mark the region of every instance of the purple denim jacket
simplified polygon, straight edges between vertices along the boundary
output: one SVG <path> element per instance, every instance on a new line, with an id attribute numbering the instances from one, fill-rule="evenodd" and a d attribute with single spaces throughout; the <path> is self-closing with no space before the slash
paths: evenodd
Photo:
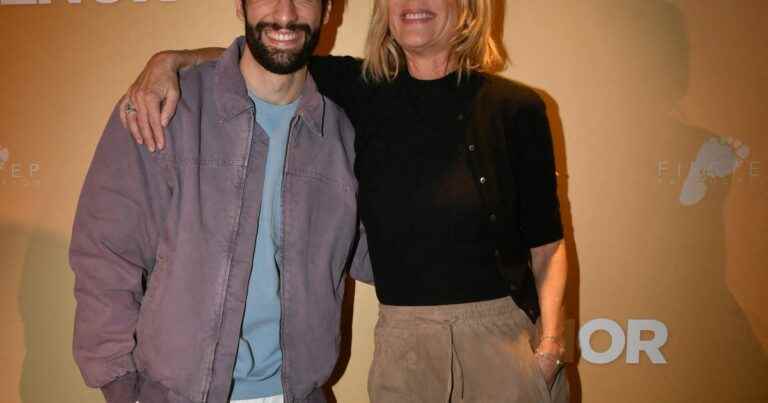
<path id="1" fill-rule="evenodd" d="M 148 153 L 143 146 L 135 144 L 114 110 L 97 149 L 80 197 L 70 248 L 70 262 L 76 276 L 75 293 L 77 304 L 73 352 L 87 385 L 102 389 L 108 403 L 223 403 L 228 401 L 256 236 L 267 147 L 266 133 L 254 123 L 255 111 L 238 65 L 245 40 L 239 37 L 219 59 L 181 72 L 182 100 L 167 130 L 167 146 L 162 152 Z M 290 130 L 283 189 L 284 252 L 281 264 L 281 344 L 283 352 L 283 385 L 286 402 L 326 402 L 321 389 L 337 362 L 340 336 L 340 318 L 346 272 L 363 281 L 373 281 L 364 231 L 359 223 L 356 200 L 357 184 L 353 171 L 355 137 L 351 123 L 339 107 L 319 93 L 312 77 L 308 77 Z"/>

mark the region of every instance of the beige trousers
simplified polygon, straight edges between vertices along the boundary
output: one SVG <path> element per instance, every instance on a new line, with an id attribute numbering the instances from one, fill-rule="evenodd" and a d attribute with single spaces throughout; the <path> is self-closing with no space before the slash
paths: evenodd
<path id="1" fill-rule="evenodd" d="M 503 403 L 568 402 L 568 387 L 565 371 L 561 370 L 551 390 L 547 386 L 533 354 L 537 332 L 527 316 L 515 304 L 510 297 L 495 300 L 464 304 L 420 307 L 408 307 L 381 305 L 375 332 L 375 352 L 369 375 L 368 387 L 371 403 Z"/>

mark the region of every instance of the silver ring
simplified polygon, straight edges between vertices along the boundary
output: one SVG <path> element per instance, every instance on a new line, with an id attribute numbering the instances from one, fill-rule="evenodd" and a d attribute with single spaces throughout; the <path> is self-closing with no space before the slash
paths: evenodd
<path id="1" fill-rule="evenodd" d="M 133 103 L 128 102 L 126 105 L 125 110 L 126 108 L 126 113 L 133 113 L 137 112 L 137 111 L 133 105 L 131 104 Z"/>

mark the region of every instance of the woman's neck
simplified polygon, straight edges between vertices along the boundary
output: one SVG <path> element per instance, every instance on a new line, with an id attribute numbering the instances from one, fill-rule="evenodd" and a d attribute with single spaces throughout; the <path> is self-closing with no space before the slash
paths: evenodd
<path id="1" fill-rule="evenodd" d="M 424 55 L 416 53 L 411 53 L 406 51 L 406 61 L 409 74 L 413 77 L 420 80 L 432 80 L 444 77 L 456 69 L 455 62 L 449 57 L 451 52 L 447 50 L 438 54 Z"/>

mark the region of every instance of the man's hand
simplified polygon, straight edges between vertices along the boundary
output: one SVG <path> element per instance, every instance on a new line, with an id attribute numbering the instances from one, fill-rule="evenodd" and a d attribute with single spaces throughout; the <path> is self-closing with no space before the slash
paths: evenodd
<path id="1" fill-rule="evenodd" d="M 164 129 L 175 112 L 180 95 L 178 76 L 178 71 L 184 64 L 185 55 L 181 52 L 165 51 L 154 55 L 120 101 L 120 116 L 123 126 L 129 129 L 136 142 L 146 145 L 149 150 L 153 152 L 157 149 L 162 150 L 164 146 Z"/>

